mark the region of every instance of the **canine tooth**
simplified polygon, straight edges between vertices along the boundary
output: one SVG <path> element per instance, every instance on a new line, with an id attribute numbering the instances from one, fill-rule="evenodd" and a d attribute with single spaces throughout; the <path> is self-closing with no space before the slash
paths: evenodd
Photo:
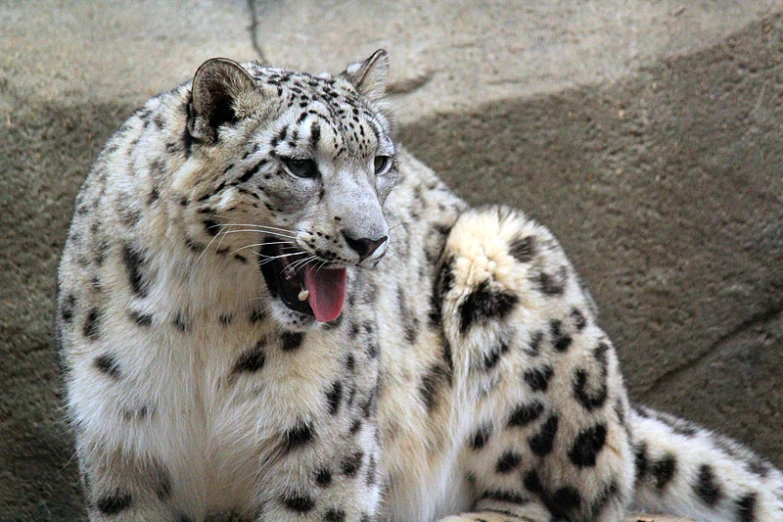
<path id="1" fill-rule="evenodd" d="M 303 290 L 299 292 L 298 297 L 299 301 L 306 301 L 309 297 L 309 290 Z"/>

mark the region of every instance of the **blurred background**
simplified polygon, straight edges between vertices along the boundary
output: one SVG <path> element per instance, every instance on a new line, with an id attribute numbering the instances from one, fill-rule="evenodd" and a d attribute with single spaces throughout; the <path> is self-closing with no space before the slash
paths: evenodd
<path id="1" fill-rule="evenodd" d="M 189 78 L 204 59 L 220 55 L 316 72 L 335 72 L 383 47 L 389 51 L 393 65 L 391 91 L 397 138 L 471 203 L 500 202 L 519 207 L 551 228 L 562 242 L 601 309 L 600 322 L 618 347 L 631 397 L 736 437 L 778 465 L 783 466 L 783 69 L 783 0 L 756 0 L 446 1 L 164 1 L 122 2 L 3 0 L 0 4 L 0 520 L 80 520 L 83 514 L 70 438 L 62 422 L 62 393 L 52 332 L 56 268 L 78 188 L 105 140 L 146 98 Z"/>

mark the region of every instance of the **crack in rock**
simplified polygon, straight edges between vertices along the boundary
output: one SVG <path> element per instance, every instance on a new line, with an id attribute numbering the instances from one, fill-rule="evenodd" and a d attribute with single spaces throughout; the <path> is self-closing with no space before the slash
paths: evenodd
<path id="1" fill-rule="evenodd" d="M 741 323 L 730 332 L 722 336 L 711 345 L 709 349 L 695 358 L 665 372 L 653 381 L 647 389 L 639 395 L 640 399 L 645 400 L 654 395 L 663 388 L 677 380 L 682 374 L 703 364 L 708 360 L 720 358 L 720 352 L 728 345 L 736 344 L 737 338 L 743 335 L 747 331 L 783 318 L 783 302 L 778 302 L 761 312 L 752 316 Z"/>
<path id="2" fill-rule="evenodd" d="M 256 10 L 254 0 L 247 0 L 247 2 L 251 17 L 251 22 L 249 28 L 251 43 L 258 56 L 260 61 L 264 64 L 269 64 L 262 49 L 258 41 L 257 33 L 258 23 L 258 14 Z"/>

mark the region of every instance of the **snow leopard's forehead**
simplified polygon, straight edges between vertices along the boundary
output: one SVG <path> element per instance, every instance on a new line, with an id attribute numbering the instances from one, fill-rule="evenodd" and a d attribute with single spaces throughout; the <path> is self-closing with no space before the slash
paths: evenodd
<path id="1" fill-rule="evenodd" d="M 285 123 L 277 139 L 281 142 L 288 140 L 296 141 L 302 136 L 294 128 L 306 125 L 311 140 L 315 136 L 328 136 L 336 154 L 344 149 L 360 156 L 373 156 L 378 148 L 385 149 L 387 153 L 393 149 L 388 121 L 380 111 L 356 91 L 353 85 L 344 79 L 326 74 L 316 75 L 276 68 L 267 68 L 254 63 L 244 65 L 260 87 L 269 92 L 277 92 L 277 106 L 285 113 L 289 113 L 291 118 L 283 118 L 279 123 Z M 318 130 L 312 133 L 313 124 Z"/>

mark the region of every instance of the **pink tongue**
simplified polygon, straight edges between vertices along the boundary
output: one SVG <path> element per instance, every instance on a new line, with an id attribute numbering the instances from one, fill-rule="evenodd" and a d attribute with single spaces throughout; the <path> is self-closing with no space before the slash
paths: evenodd
<path id="1" fill-rule="evenodd" d="M 309 292 L 308 301 L 317 321 L 324 322 L 332 321 L 338 317 L 342 310 L 346 294 L 346 268 L 324 269 L 309 265 L 305 268 L 304 281 L 305 287 Z"/>

